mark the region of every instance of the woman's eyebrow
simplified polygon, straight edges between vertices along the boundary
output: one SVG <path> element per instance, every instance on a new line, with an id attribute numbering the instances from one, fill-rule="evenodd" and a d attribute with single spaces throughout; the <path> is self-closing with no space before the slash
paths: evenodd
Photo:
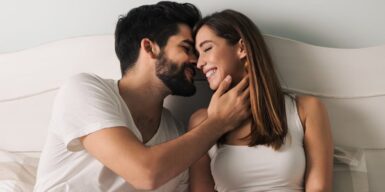
<path id="1" fill-rule="evenodd" d="M 200 47 L 202 47 L 204 44 L 212 42 L 211 40 L 206 40 L 202 42 L 201 42 L 197 48 Z"/>

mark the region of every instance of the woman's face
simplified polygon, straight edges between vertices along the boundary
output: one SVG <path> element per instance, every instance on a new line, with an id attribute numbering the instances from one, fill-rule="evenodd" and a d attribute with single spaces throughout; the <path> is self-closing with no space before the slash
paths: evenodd
<path id="1" fill-rule="evenodd" d="M 240 49 L 239 43 L 234 44 L 236 45 L 231 45 L 223 38 L 216 35 L 214 31 L 204 24 L 198 31 L 196 36 L 195 43 L 196 48 L 199 53 L 199 58 L 197 63 L 197 67 L 202 70 L 206 77 L 208 81 L 209 85 L 212 90 L 216 90 L 219 86 L 220 82 L 228 75 L 231 75 L 233 84 L 240 81 L 244 74 L 244 68 L 240 59 L 246 56 Z"/>

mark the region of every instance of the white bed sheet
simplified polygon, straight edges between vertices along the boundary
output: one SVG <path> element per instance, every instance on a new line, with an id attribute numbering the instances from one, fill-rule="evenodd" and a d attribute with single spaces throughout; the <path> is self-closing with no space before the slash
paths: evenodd
<path id="1" fill-rule="evenodd" d="M 39 153 L 35 152 L 29 153 L 14 153 L 3 150 L 0 149 L 0 192 L 25 192 L 32 191 L 34 186 L 35 182 L 38 160 Z"/>

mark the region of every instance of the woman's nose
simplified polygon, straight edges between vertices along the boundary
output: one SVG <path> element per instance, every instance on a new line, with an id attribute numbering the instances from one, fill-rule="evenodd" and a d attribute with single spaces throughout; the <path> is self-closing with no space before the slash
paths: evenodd
<path id="1" fill-rule="evenodd" d="M 205 62 L 201 56 L 199 56 L 197 63 L 197 68 L 201 70 L 202 70 L 202 68 L 205 64 Z"/>

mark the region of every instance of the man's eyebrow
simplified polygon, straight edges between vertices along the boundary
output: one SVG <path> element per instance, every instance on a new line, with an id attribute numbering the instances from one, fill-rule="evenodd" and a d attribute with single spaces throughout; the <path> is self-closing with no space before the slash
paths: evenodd
<path id="1" fill-rule="evenodd" d="M 186 39 L 181 42 L 189 45 L 189 46 L 194 47 L 194 42 L 190 40 Z"/>

